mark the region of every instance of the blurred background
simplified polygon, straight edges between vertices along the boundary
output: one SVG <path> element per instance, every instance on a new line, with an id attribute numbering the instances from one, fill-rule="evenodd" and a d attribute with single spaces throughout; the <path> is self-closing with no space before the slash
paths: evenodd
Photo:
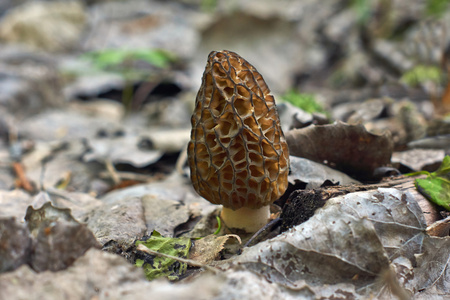
<path id="1" fill-rule="evenodd" d="M 122 171 L 139 169 L 141 173 L 168 174 L 174 169 L 177 158 L 189 139 L 190 118 L 209 51 L 225 49 L 235 51 L 253 64 L 266 80 L 277 100 L 285 129 L 342 120 L 351 123 L 362 123 L 375 132 L 391 130 L 397 150 L 402 150 L 416 140 L 450 133 L 450 124 L 445 117 L 450 111 L 450 90 L 448 84 L 450 64 L 450 0 L 330 0 L 326 1 L 304 0 L 230 0 L 114 1 L 100 0 L 56 1 L 0 0 L 0 149 L 1 168 L 9 168 L 9 160 L 22 161 L 29 171 L 26 175 L 38 182 L 42 169 L 36 168 L 46 156 L 54 158 L 59 148 L 52 142 L 63 141 L 75 151 L 62 158 L 53 177 L 51 170 L 47 170 L 47 186 L 64 182 L 63 169 L 71 169 L 70 185 L 74 190 L 103 192 L 110 187 L 89 177 L 76 179 L 75 158 L 82 158 L 85 163 L 92 163 L 85 172 L 104 162 Z M 14 185 L 14 177 L 5 173 L 0 179 L 2 189 Z M 450 143 L 444 147 L 435 145 L 430 148 L 450 149 Z M 79 139 L 84 142 L 76 146 L 72 143 Z M 18 146 L 10 150 L 15 141 Z"/>

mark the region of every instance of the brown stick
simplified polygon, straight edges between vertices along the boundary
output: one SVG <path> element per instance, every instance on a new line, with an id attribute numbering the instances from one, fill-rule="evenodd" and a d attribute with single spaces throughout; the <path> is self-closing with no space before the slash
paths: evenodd
<path id="1" fill-rule="evenodd" d="M 32 185 L 28 179 L 27 179 L 23 165 L 19 162 L 13 162 L 11 166 L 13 170 L 17 177 L 16 179 L 16 183 L 15 183 L 17 187 L 22 188 L 28 192 L 30 192 L 30 193 L 34 191 L 34 189 Z"/>

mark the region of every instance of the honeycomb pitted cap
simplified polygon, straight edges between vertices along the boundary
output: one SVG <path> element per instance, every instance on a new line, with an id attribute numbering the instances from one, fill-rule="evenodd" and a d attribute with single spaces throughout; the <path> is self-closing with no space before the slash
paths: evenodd
<path id="1" fill-rule="evenodd" d="M 248 62 L 236 53 L 224 50 L 219 52 L 214 51 L 209 54 L 201 85 L 197 95 L 195 108 L 191 120 L 192 126 L 191 137 L 188 147 L 188 158 L 193 186 L 200 195 L 212 203 L 221 204 L 226 207 L 235 210 L 245 207 L 255 209 L 268 205 L 282 196 L 288 186 L 289 159 L 288 148 L 282 131 L 274 98 L 260 73 Z"/>

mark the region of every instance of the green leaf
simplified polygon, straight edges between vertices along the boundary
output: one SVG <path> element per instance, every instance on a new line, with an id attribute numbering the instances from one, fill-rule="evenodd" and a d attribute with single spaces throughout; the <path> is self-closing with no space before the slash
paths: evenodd
<path id="1" fill-rule="evenodd" d="M 325 112 L 323 108 L 315 99 L 314 95 L 310 94 L 306 94 L 298 93 L 298 92 L 294 90 L 290 90 L 290 91 L 282 96 L 283 100 L 292 104 L 296 106 L 309 113 L 317 112 L 321 112 L 323 113 Z"/>
<path id="2" fill-rule="evenodd" d="M 435 171 L 436 176 L 439 176 L 444 177 L 448 179 L 450 178 L 450 156 L 445 156 L 443 160 L 443 162 L 436 172 Z"/>
<path id="3" fill-rule="evenodd" d="M 441 83 L 444 77 L 442 71 L 439 67 L 435 66 L 418 65 L 413 68 L 402 75 L 401 80 L 403 82 L 410 86 L 417 86 L 422 83 L 428 82 L 430 81 L 438 84 Z"/>
<path id="4" fill-rule="evenodd" d="M 169 63 L 175 59 L 173 55 L 172 55 L 168 52 L 161 50 L 137 50 L 135 53 L 135 57 L 140 60 L 142 60 L 157 67 L 164 68 L 168 67 Z"/>
<path id="5" fill-rule="evenodd" d="M 445 208 L 450 211 L 450 156 L 446 156 L 443 161 L 441 165 L 437 171 L 429 174 L 425 179 L 415 179 L 415 185 L 419 192 L 424 195 L 427 199 L 436 204 Z"/>
<path id="6" fill-rule="evenodd" d="M 112 67 L 118 67 L 134 61 L 144 61 L 156 67 L 163 68 L 167 68 L 170 62 L 175 60 L 174 55 L 166 51 L 158 49 L 104 49 L 104 50 L 93 52 L 88 53 L 84 56 L 88 59 L 92 60 L 95 66 L 100 69 L 104 69 Z"/>
<path id="7" fill-rule="evenodd" d="M 217 1 L 218 0 L 202 0 L 201 3 L 201 9 L 204 11 L 208 12 L 212 12 L 216 9 L 218 4 Z"/>
<path id="8" fill-rule="evenodd" d="M 102 51 L 93 53 L 92 58 L 96 66 L 102 69 L 112 65 L 117 65 L 125 61 L 126 59 L 126 53 L 120 51 L 110 50 L 106 50 Z"/>
<path id="9" fill-rule="evenodd" d="M 170 258 L 155 256 L 143 253 L 144 257 L 140 257 L 136 260 L 135 265 L 143 268 L 148 280 L 152 280 L 161 277 L 166 277 L 170 280 L 178 280 L 180 276 L 186 272 L 187 268 L 187 264 Z M 163 237 L 157 231 L 153 231 L 152 236 L 145 241 L 137 241 L 135 246 L 141 244 L 154 251 L 165 254 L 181 258 L 187 258 L 191 246 L 191 242 L 190 238 L 180 237 L 182 238 L 171 238 Z"/>
<path id="10" fill-rule="evenodd" d="M 430 16 L 438 17 L 438 18 L 442 17 L 450 3 L 450 0 L 427 0 L 426 3 L 426 13 Z"/>
<path id="11" fill-rule="evenodd" d="M 366 0 L 353 0 L 351 3 L 355 10 L 358 18 L 358 21 L 363 24 L 367 23 L 370 17 L 371 10 L 370 1 Z"/>
<path id="12" fill-rule="evenodd" d="M 427 171 L 424 170 L 420 171 L 409 173 L 404 174 L 404 176 L 409 177 L 421 175 L 429 175 L 431 174 Z"/>

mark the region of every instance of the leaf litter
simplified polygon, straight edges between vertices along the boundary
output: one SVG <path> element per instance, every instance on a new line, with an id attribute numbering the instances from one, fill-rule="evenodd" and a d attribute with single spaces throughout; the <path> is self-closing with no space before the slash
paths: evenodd
<path id="1" fill-rule="evenodd" d="M 386 294 L 386 287 L 376 285 L 382 273 L 393 266 L 403 288 L 410 294 L 421 292 L 447 293 L 445 272 L 448 262 L 440 260 L 438 269 L 430 280 L 411 275 L 416 269 L 425 270 L 430 267 L 429 260 L 433 258 L 428 249 L 439 248 L 439 239 L 429 243 L 425 233 L 426 224 L 422 211 L 411 194 L 394 189 L 380 189 L 373 191 L 363 191 L 329 199 L 323 208 L 317 210 L 310 220 L 294 227 L 281 235 L 245 249 L 241 256 L 233 256 L 225 261 L 218 261 L 227 237 L 209 237 L 212 241 L 199 256 L 192 255 L 204 265 L 215 265 L 226 272 L 220 275 L 200 273 L 192 283 L 186 283 L 187 287 L 203 280 L 212 280 L 214 287 L 233 284 L 238 278 L 246 278 L 247 283 L 267 289 L 269 295 L 288 299 L 293 292 L 306 297 L 349 295 L 362 298 L 373 293 Z M 130 248 L 136 239 L 157 228 L 170 237 L 179 225 L 188 222 L 191 216 L 213 213 L 214 208 L 193 193 L 186 178 L 179 176 L 169 176 L 165 182 L 145 184 L 108 193 L 100 199 L 94 197 L 88 198 L 67 191 L 50 188 L 48 195 L 42 194 L 32 199 L 23 194 L 24 202 L 13 202 L 14 197 L 20 196 L 15 192 L 5 193 L 1 203 L 18 212 L 33 202 L 42 203 L 48 200 L 60 207 L 70 207 L 73 214 L 91 230 L 96 241 L 112 252 L 121 250 L 129 260 Z M 19 257 L 12 259 L 13 264 L 6 267 L 23 273 L 27 265 L 38 271 L 64 269 L 81 259 L 75 259 L 79 252 L 87 249 L 76 247 L 73 255 L 67 248 L 67 234 L 73 236 L 78 225 L 68 225 L 67 210 L 58 226 L 49 226 L 52 217 L 42 224 L 47 224 L 34 239 L 39 240 L 36 259 L 25 259 L 30 250 L 28 235 L 21 226 L 6 222 L 8 231 L 25 237 L 25 248 L 21 248 Z M 240 297 L 254 296 L 258 293 L 239 284 L 240 290 L 222 292 L 221 296 Z M 334 183 L 344 182 L 344 177 L 336 177 L 328 170 L 318 178 L 317 185 L 329 179 Z M 49 229 L 62 244 L 49 244 L 45 234 Z M 293 182 L 304 176 L 306 181 L 315 178 L 293 172 L 292 178 Z M 43 253 L 53 254 L 63 248 L 65 255 L 57 255 L 55 261 Z M 138 279 L 135 284 L 142 288 L 146 287 Z M 172 280 L 180 277 L 183 272 L 171 276 Z M 180 187 L 180 182 L 185 182 L 180 191 L 173 188 Z M 445 248 L 445 238 L 440 241 Z M 23 231 L 13 230 L 15 226 Z M 98 247 L 87 243 L 88 247 Z M 185 268 L 198 268 L 190 265 Z M 65 152 L 71 148 L 62 148 Z M 185 252 L 182 257 L 189 257 Z M 111 248 L 112 243 L 118 245 Z M 221 294 L 214 290 L 215 295 Z"/>
<path id="2" fill-rule="evenodd" d="M 223 269 L 224 273 L 212 275 L 207 272 L 198 273 L 191 283 L 185 283 L 186 288 L 211 279 L 212 297 L 248 297 L 257 296 L 258 292 L 239 283 L 239 290 L 218 292 L 217 287 L 232 286 L 238 279 L 265 290 L 269 295 L 288 299 L 293 293 L 307 297 L 352 296 L 356 298 L 363 298 L 374 293 L 385 296 L 386 288 L 377 284 L 382 273 L 390 268 L 394 268 L 402 287 L 410 294 L 431 292 L 445 294 L 448 288 L 445 283 L 447 263 L 442 257 L 432 278 L 428 281 L 418 275 L 412 275 L 416 269 L 425 270 L 430 267 L 430 260 L 436 258 L 430 253 L 440 245 L 438 240 L 429 243 L 425 231 L 427 224 L 420 207 L 412 194 L 394 189 L 380 189 L 373 191 L 364 191 L 331 198 L 307 221 L 292 228 L 276 237 L 244 249 L 242 255 L 234 256 L 224 261 L 219 261 L 227 237 L 207 237 L 213 241 L 203 249 L 200 256 L 184 253 L 183 257 L 192 256 L 206 266 L 211 265 Z M 45 218 L 39 234 L 31 239 L 38 241 L 34 259 L 25 258 L 32 248 L 27 230 L 16 222 L 10 220 L 4 223 L 8 232 L 22 237 L 24 247 L 8 246 L 18 250 L 18 257 L 3 256 L 2 259 L 11 259 L 12 264 L 6 266 L 12 277 L 27 273 L 26 268 L 31 267 L 43 276 L 35 275 L 28 278 L 45 278 L 45 270 L 71 270 L 71 265 L 81 262 L 72 268 L 89 268 L 83 262 L 81 253 L 93 253 L 89 249 L 98 247 L 98 242 L 108 251 L 122 254 L 128 260 L 133 261 L 132 246 L 135 240 L 156 229 L 164 233 L 164 238 L 172 238 L 178 227 L 194 220 L 197 216 L 206 217 L 214 212 L 216 208 L 194 194 L 187 178 L 174 173 L 163 181 L 138 185 L 128 188 L 107 193 L 102 197 L 88 197 L 65 190 L 54 189 L 58 181 L 54 179 L 44 185 L 49 187 L 48 194 L 42 193 L 34 198 L 12 192 L 4 193 L 0 203 L 7 210 L 1 210 L 8 215 L 14 214 L 19 218 L 23 218 L 25 208 L 32 203 L 41 204 L 50 201 L 60 209 L 68 206 L 72 211 L 62 210 L 62 220 L 51 226 L 53 217 Z M 292 172 L 291 181 L 315 182 L 316 187 L 329 180 L 333 183 L 358 182 L 324 167 L 324 172 L 317 177 Z M 34 160 L 29 160 L 28 166 L 36 166 L 49 155 L 68 155 L 73 158 L 80 157 L 83 152 L 81 147 L 61 147 L 53 144 Z M 74 235 L 88 241 L 95 237 L 95 244 L 81 244 L 73 249 L 65 237 Z M 77 221 L 69 221 L 66 214 L 73 214 L 79 222 L 86 224 L 90 233 L 77 234 Z M 142 278 L 135 280 L 133 289 L 147 289 L 147 283 L 141 282 Z M 161 284 L 149 294 L 164 293 L 165 284 Z M 170 276 L 173 280 L 181 277 L 183 272 Z M 53 243 L 49 243 L 47 232 L 55 239 Z M 56 278 L 55 284 L 66 277 L 61 275 Z M 439 242 L 445 247 L 446 237 Z M 186 266 L 186 270 L 199 268 L 192 266 Z M 123 267 L 128 262 L 122 261 L 119 265 Z M 116 289 L 128 290 L 125 285 Z M 59 251 L 64 251 L 64 255 L 55 255 Z M 52 254 L 53 260 L 45 254 Z"/>
<path id="3" fill-rule="evenodd" d="M 419 299 L 444 298 L 450 293 L 448 285 L 448 214 L 427 201 L 427 207 L 410 183 L 408 187 L 376 188 L 327 197 L 320 208 L 314 208 L 308 221 L 295 223 L 285 232 L 243 250 L 223 261 L 223 251 L 227 249 L 226 236 L 212 236 L 215 215 L 218 209 L 194 194 L 187 177 L 180 173 L 154 174 L 154 166 L 169 153 L 179 153 L 188 138 L 187 129 L 165 130 L 147 128 L 148 123 L 155 122 L 154 115 L 133 114 L 134 120 L 122 120 L 125 112 L 121 105 L 102 105 L 101 100 L 95 103 L 96 109 L 80 101 L 78 106 L 62 107 L 43 112 L 39 105 L 21 108 L 21 113 L 28 115 L 23 121 L 14 120 L 22 143 L 32 141 L 33 148 L 23 147 L 22 160 L 25 174 L 39 193 L 33 197 L 19 189 L 0 193 L 0 297 L 60 299 L 69 295 L 74 298 L 135 299 L 143 295 L 157 299 L 292 299 L 304 298 L 365 299 L 370 297 L 384 299 L 405 294 Z M 387 109 L 398 99 L 368 101 L 353 111 L 348 119 L 352 122 L 361 121 L 365 125 L 315 125 L 285 134 L 302 141 L 291 154 L 302 156 L 289 177 L 292 186 L 305 183 L 308 188 L 320 189 L 328 185 L 358 184 L 357 180 L 378 180 L 372 175 L 377 168 L 389 166 L 392 151 L 423 132 L 424 127 L 414 123 L 407 111 L 413 102 L 408 100 L 398 107 L 400 134 L 394 132 L 393 137 L 368 132 L 365 128 L 375 128 L 392 120 L 386 120 Z M 158 230 L 166 241 L 181 238 L 194 243 L 193 249 L 181 256 L 198 259 L 201 267 L 188 264 L 185 280 L 174 284 L 163 279 L 147 282 L 143 270 L 133 266 L 135 240 Z M 292 57 L 314 78 L 314 68 L 325 69 L 326 53 L 316 37 L 307 36 L 306 26 L 302 26 L 301 39 L 310 42 L 304 55 L 298 56 L 297 46 L 285 48 L 287 57 L 269 55 L 290 68 L 298 66 L 285 58 Z M 240 3 L 235 9 L 246 12 L 245 24 L 280 18 L 277 24 L 292 31 L 298 15 L 284 12 L 278 8 L 267 10 L 262 1 L 248 4 Z M 149 41 L 129 28 L 133 13 L 124 12 L 125 20 L 102 18 L 93 35 L 107 37 L 108 45 L 115 40 L 103 32 L 112 26 L 131 43 Z M 145 16 L 149 3 L 142 3 L 132 8 L 139 13 L 139 29 L 161 42 L 168 43 L 168 23 L 158 19 L 164 30 L 160 30 L 153 16 Z M 182 26 L 188 34 L 175 39 L 184 41 L 216 37 L 214 25 L 204 34 L 196 33 L 188 18 L 194 17 L 197 23 L 216 25 L 233 17 L 204 20 L 197 14 L 185 13 Z M 109 160 L 122 182 L 124 171 L 139 172 L 141 184 L 112 191 L 111 174 L 99 176 L 107 171 L 105 162 Z M 434 150 L 421 155 L 409 154 L 397 160 L 402 166 L 418 171 L 439 161 L 437 157 L 430 159 L 431 153 L 443 154 Z M 327 23 L 323 38 L 335 40 L 339 30 L 327 31 L 343 14 L 350 23 L 358 21 L 351 15 L 319 10 Z M 109 78 L 106 85 L 89 85 L 89 97 L 106 97 L 105 87 L 123 87 L 126 83 L 114 83 Z M 9 162 L 1 165 L 4 189 L 12 189 L 15 183 L 9 171 Z M 189 59 L 195 48 L 183 42 L 171 46 L 179 54 Z M 272 74 L 279 86 L 290 85 L 286 69 Z M 428 147 L 446 149 L 446 134 L 443 130 Z M 364 65 L 365 80 L 372 84 L 380 71 Z M 341 98 L 362 100 L 362 96 L 343 88 Z M 6 146 L 11 129 L 1 123 L 0 134 Z M 104 6 L 86 7 L 86 11 L 101 12 L 106 8 L 113 10 L 115 2 Z M 84 92 L 69 82 L 64 88 L 74 88 L 68 94 L 82 97 Z M 173 75 L 186 86 L 193 85 L 183 72 Z M 254 44 L 245 37 L 238 41 L 253 52 Z M 327 100 L 335 104 L 341 101 L 324 89 Z M 299 3 L 295 12 L 303 12 L 313 4 Z M 212 273 L 201 265 L 221 268 L 222 272 Z M 158 12 L 168 8 L 162 4 L 150 3 Z M 323 22 L 307 22 L 315 29 L 322 28 Z M 346 30 L 344 42 L 355 46 Z M 313 172 L 305 174 L 297 170 L 309 166 Z M 20 62 L 31 58 L 19 51 Z M 38 90 L 39 98 L 53 92 Z M 249 4 L 256 5 L 255 12 L 245 9 Z M 86 44 L 93 46 L 99 39 L 89 39 Z M 389 85 L 379 87 L 389 96 Z M 445 187 L 445 181 L 437 181 L 437 188 Z M 316 54 L 315 59 L 309 59 L 308 50 Z M 171 117 L 176 114 L 167 109 L 164 114 Z M 318 121 L 309 115 L 307 124 Z M 298 74 L 298 80 L 303 82 L 305 74 Z M 341 81 L 348 88 L 349 77 Z M 272 47 L 280 43 L 264 42 Z M 4 148 L 0 157 L 8 157 Z M 107 251 L 98 251 L 99 244 Z M 147 100 L 154 104 L 155 97 Z M 14 102 L 23 103 L 13 97 Z"/>

